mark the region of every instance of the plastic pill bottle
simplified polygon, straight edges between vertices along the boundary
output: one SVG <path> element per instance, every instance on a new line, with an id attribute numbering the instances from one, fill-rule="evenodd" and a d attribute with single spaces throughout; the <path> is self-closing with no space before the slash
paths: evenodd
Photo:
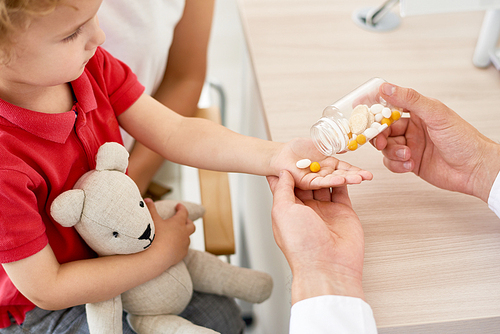
<path id="1" fill-rule="evenodd" d="M 324 109 L 322 117 L 313 125 L 310 132 L 313 141 L 318 150 L 327 156 L 332 156 L 337 153 L 341 153 L 355 150 L 376 136 L 401 117 L 402 109 L 396 107 L 388 104 L 380 95 L 379 90 L 380 86 L 386 81 L 380 78 L 372 78 L 333 104 L 328 106 Z"/>

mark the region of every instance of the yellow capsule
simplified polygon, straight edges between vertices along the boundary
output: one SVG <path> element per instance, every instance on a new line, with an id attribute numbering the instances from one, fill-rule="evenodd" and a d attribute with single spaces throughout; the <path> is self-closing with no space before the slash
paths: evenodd
<path id="1" fill-rule="evenodd" d="M 351 140 L 348 145 L 348 149 L 351 151 L 353 151 L 357 149 L 358 147 L 358 142 L 355 140 Z"/>
<path id="2" fill-rule="evenodd" d="M 383 124 L 387 124 L 389 127 L 392 123 L 392 120 L 389 118 L 383 118 L 380 123 L 383 125 Z"/>
<path id="3" fill-rule="evenodd" d="M 365 144 L 367 140 L 366 141 L 366 136 L 363 134 L 359 134 L 356 138 L 357 143 L 360 145 L 361 145 Z"/>
<path id="4" fill-rule="evenodd" d="M 399 120 L 401 117 L 401 113 L 397 110 L 396 110 L 392 111 L 392 113 L 391 118 L 395 121 Z"/>
<path id="5" fill-rule="evenodd" d="M 317 162 L 312 162 L 310 166 L 310 168 L 311 172 L 315 173 L 319 171 L 320 169 L 320 164 Z"/>

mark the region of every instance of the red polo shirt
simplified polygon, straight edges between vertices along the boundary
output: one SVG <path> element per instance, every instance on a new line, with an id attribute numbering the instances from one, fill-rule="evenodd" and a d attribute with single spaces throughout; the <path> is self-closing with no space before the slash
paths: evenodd
<path id="1" fill-rule="evenodd" d="M 144 89 L 129 68 L 99 47 L 94 57 L 89 61 L 83 74 L 71 84 L 76 101 L 73 110 L 58 114 L 41 113 L 17 107 L 0 99 L 0 263 L 13 262 L 30 256 L 38 252 L 49 243 L 60 263 L 93 257 L 94 253 L 79 236 L 74 228 L 65 228 L 54 222 L 50 216 L 50 206 L 55 197 L 65 190 L 71 189 L 79 177 L 91 169 L 95 169 L 95 156 L 99 147 L 104 143 L 112 141 L 122 143 L 117 117 L 135 102 L 141 95 Z M 0 269 L 0 328 L 10 326 L 9 313 L 21 324 L 24 319 L 25 313 L 35 307 L 14 286 L 1 266 Z"/>

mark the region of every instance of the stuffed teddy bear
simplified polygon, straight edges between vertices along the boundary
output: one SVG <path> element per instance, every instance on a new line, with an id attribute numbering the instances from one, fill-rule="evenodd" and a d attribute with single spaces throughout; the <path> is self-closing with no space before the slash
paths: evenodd
<path id="1" fill-rule="evenodd" d="M 171 267 L 161 275 L 110 300 L 86 305 L 90 334 L 122 334 L 122 310 L 128 311 L 128 320 L 134 330 L 140 334 L 155 333 L 216 333 L 212 330 L 195 325 L 178 315 L 189 303 L 193 290 L 238 298 L 253 303 L 261 303 L 270 296 L 272 288 L 272 279 L 268 274 L 245 268 L 233 266 L 208 253 L 190 249 L 183 261 Z M 117 143 L 106 143 L 99 148 L 96 158 L 96 169 L 88 172 L 81 177 L 72 189 L 61 194 L 56 198 L 51 206 L 51 214 L 55 221 L 66 227 L 74 227 L 90 247 L 100 256 L 136 253 L 148 248 L 153 241 L 155 233 L 154 223 L 135 183 L 125 174 L 128 163 L 128 153 L 124 147 Z M 159 214 L 165 219 L 171 217 L 175 212 L 176 201 L 163 200 L 155 203 Z M 204 209 L 199 205 L 183 202 L 189 213 L 189 218 L 193 221 L 203 215 Z"/>

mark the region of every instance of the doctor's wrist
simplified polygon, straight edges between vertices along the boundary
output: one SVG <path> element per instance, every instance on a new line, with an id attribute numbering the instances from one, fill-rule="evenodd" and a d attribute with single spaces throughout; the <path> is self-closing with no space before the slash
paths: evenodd
<path id="1" fill-rule="evenodd" d="M 477 168 L 477 172 L 474 179 L 475 179 L 473 193 L 473 195 L 481 199 L 488 204 L 488 200 L 490 193 L 491 189 L 500 171 L 500 144 L 493 142 L 487 142 L 486 144 L 487 148 L 484 150 L 487 152 L 487 156 L 484 156 L 482 160 L 481 165 Z"/>
<path id="2" fill-rule="evenodd" d="M 364 299 L 364 294 L 362 286 L 362 280 L 361 275 L 350 275 L 348 274 L 326 269 L 319 270 L 304 270 L 297 272 L 296 270 L 293 274 L 292 289 L 292 304 L 293 304 L 301 300 L 324 295 L 334 295 L 354 297 Z"/>

